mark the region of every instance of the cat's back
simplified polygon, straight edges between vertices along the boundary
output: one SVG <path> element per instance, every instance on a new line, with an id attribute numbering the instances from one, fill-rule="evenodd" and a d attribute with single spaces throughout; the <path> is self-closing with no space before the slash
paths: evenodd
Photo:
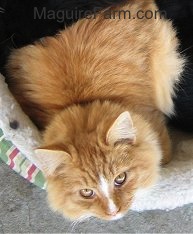
<path id="1" fill-rule="evenodd" d="M 154 108 L 157 104 L 167 109 L 167 103 L 161 103 L 166 101 L 171 102 L 171 94 L 172 90 L 167 87 L 162 89 L 166 100 L 159 101 L 155 94 L 161 79 L 162 86 L 172 84 L 166 79 L 171 75 L 175 76 L 177 72 L 176 69 L 180 62 L 177 58 L 177 41 L 175 38 L 175 33 L 172 29 L 171 24 L 154 16 L 150 19 L 136 19 L 138 11 L 144 12 L 149 11 L 154 14 L 156 11 L 156 6 L 150 1 L 144 1 L 134 0 L 129 4 L 120 8 L 111 8 L 111 17 L 108 10 L 92 19 L 85 19 L 80 21 L 54 38 L 47 38 L 33 46 L 29 46 L 15 52 L 11 57 L 8 67 L 10 71 L 9 85 L 16 97 L 30 115 L 35 120 L 39 114 L 41 120 L 46 114 L 46 119 L 54 113 L 72 104 L 88 102 L 98 99 L 101 100 L 111 99 L 120 102 L 146 106 Z M 167 72 L 166 78 L 163 71 L 161 71 L 163 67 Z M 170 64 L 167 63 L 170 55 Z"/>

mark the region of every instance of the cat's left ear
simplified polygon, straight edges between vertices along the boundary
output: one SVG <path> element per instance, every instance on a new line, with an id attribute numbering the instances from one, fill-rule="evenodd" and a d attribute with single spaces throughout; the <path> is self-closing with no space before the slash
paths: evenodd
<path id="1" fill-rule="evenodd" d="M 130 144 L 134 144 L 136 140 L 136 131 L 133 125 L 133 122 L 131 116 L 129 112 L 123 112 L 115 121 L 109 130 L 107 134 L 106 139 L 107 143 L 111 145 L 115 145 L 117 143 L 124 141 L 128 142 Z"/>
<path id="2" fill-rule="evenodd" d="M 45 176 L 49 176 L 53 175 L 58 166 L 59 166 L 63 163 L 70 160 L 70 158 L 71 158 L 69 154 L 63 151 L 59 151 L 43 149 L 39 149 L 35 150 L 36 159 L 38 160 L 39 164 L 39 169 L 43 172 Z"/>

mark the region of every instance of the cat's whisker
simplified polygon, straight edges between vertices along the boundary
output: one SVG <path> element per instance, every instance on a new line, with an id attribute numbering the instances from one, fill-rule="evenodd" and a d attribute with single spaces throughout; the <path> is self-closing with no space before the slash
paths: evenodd
<path id="1" fill-rule="evenodd" d="M 79 223 L 83 222 L 87 220 L 89 220 L 89 218 L 93 217 L 89 215 L 84 215 L 86 216 L 82 216 L 79 221 Z"/>
<path id="2" fill-rule="evenodd" d="M 69 231 L 73 232 L 77 223 L 77 222 L 78 221 L 74 222 L 70 225 L 70 227 L 68 231 L 69 233 Z M 71 229 L 72 230 L 70 230 L 70 229 Z"/>
<path id="3" fill-rule="evenodd" d="M 3 41 L 0 42 L 0 45 L 10 40 L 10 38 L 14 46 L 15 46 L 13 39 L 13 38 L 15 34 L 12 34 L 11 36 Z"/>
<path id="4" fill-rule="evenodd" d="M 79 220 L 74 220 L 76 221 L 73 221 L 68 230 L 69 233 L 69 231 L 73 232 L 74 231 L 76 226 L 79 224 Z M 71 229 L 71 230 L 70 231 L 70 229 Z"/>
<path id="5" fill-rule="evenodd" d="M 183 53 L 193 48 L 193 46 L 191 46 L 187 48 L 180 52 L 180 54 L 185 54 Z"/>
<path id="6" fill-rule="evenodd" d="M 0 8 L 0 13 L 5 13 L 5 9 L 1 7 Z"/>
<path id="7" fill-rule="evenodd" d="M 185 66 L 186 72 L 186 74 L 191 75 L 193 70 L 189 65 L 188 67 L 188 63 L 186 67 Z M 189 73 L 187 73 L 187 70 L 191 72 Z"/>
<path id="8" fill-rule="evenodd" d="M 83 215 L 85 216 L 82 216 L 78 219 L 72 222 L 71 226 L 70 224 L 71 230 L 72 231 L 74 231 L 76 226 L 83 222 L 84 221 L 91 218 L 93 216 L 87 215 Z"/>

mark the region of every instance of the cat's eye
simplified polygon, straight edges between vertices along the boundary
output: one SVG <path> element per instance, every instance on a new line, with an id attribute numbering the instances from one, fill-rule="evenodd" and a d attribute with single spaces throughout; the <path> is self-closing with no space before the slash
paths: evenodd
<path id="1" fill-rule="evenodd" d="M 85 198 L 93 198 L 94 196 L 94 191 L 89 189 L 84 189 L 80 190 L 80 195 Z"/>
<path id="2" fill-rule="evenodd" d="M 115 178 L 115 186 L 120 186 L 124 184 L 127 178 L 127 175 L 125 171 L 124 173 L 122 173 L 118 176 Z"/>

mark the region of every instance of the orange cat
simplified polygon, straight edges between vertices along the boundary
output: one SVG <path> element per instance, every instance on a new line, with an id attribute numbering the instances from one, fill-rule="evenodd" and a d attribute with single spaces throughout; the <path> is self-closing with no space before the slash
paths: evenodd
<path id="1" fill-rule="evenodd" d="M 141 188 L 147 188 L 155 182 L 159 174 L 160 162 L 167 163 L 170 158 L 170 141 L 163 116 L 173 114 L 173 104 L 174 86 L 178 81 L 183 68 L 183 60 L 177 51 L 178 47 L 178 42 L 171 23 L 163 19 L 127 20 L 117 12 L 115 20 L 104 19 L 105 11 L 94 19 L 90 20 L 83 19 L 54 38 L 46 38 L 32 46 L 28 46 L 13 53 L 8 64 L 9 78 L 9 86 L 24 110 L 44 133 L 44 144 L 36 152 L 42 163 L 42 169 L 47 179 L 48 185 L 47 189 L 50 205 L 66 217 L 73 219 L 95 216 L 107 220 L 113 220 L 122 217 L 129 208 L 136 191 Z M 157 9 L 152 1 L 131 0 L 125 5 L 116 10 L 130 10 L 135 17 L 138 10 L 149 10 L 153 12 Z"/>

